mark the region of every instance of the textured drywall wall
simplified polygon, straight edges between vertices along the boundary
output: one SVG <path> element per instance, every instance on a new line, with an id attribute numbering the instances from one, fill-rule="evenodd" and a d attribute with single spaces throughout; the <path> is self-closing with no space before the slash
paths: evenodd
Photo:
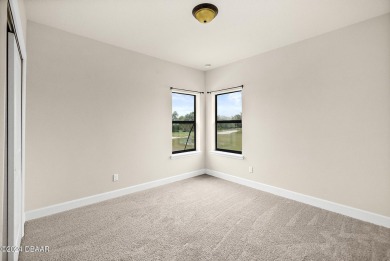
<path id="1" fill-rule="evenodd" d="M 119 48 L 28 21 L 28 34 L 27 49 L 29 54 L 27 84 L 26 158 L 26 211 L 126 187 L 204 168 L 204 154 L 171 160 L 171 97 L 170 86 L 187 89 L 204 91 L 204 72 L 199 71 Z M 200 102 L 198 106 L 199 122 L 198 131 L 201 151 L 204 144 L 203 130 L 204 108 L 204 97 L 200 96 Z M 119 173 L 119 182 L 112 182 L 113 173 Z"/>
<path id="2" fill-rule="evenodd" d="M 206 156 L 207 168 L 324 199 L 380 214 L 390 217 L 390 23 L 390 15 L 385 15 L 260 55 L 223 67 L 206 72 L 206 90 L 214 90 L 244 84 L 243 97 L 243 153 L 246 160 L 236 160 L 211 154 Z M 214 149 L 214 135 L 213 98 L 208 96 L 207 105 L 207 147 L 209 152 Z M 254 166 L 254 174 L 248 174 L 248 166 Z"/>

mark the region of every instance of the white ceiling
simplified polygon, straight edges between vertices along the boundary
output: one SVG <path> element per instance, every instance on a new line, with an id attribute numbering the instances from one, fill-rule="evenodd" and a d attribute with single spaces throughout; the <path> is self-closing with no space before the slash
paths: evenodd
<path id="1" fill-rule="evenodd" d="M 390 12 L 390 0 L 213 0 L 207 1 L 216 5 L 219 9 L 219 13 L 215 20 L 208 24 L 202 24 L 193 18 L 192 10 L 195 5 L 205 2 L 197 0 L 25 0 L 28 19 L 43 24 L 117 46 L 201 70 L 206 70 L 204 64 L 212 64 L 211 69 L 245 58 L 306 39 Z"/>

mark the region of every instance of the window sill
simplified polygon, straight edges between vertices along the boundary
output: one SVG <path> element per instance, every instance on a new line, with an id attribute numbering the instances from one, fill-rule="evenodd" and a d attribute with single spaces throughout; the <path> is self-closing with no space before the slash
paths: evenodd
<path id="1" fill-rule="evenodd" d="M 233 158 L 241 160 L 245 159 L 243 158 L 245 157 L 241 154 L 230 153 L 226 152 L 218 151 L 212 151 L 209 153 L 216 155 L 226 157 Z"/>
<path id="2" fill-rule="evenodd" d="M 176 159 L 184 157 L 193 156 L 201 154 L 201 151 L 192 151 L 190 152 L 186 152 L 182 153 L 172 154 L 170 157 L 171 160 Z"/>

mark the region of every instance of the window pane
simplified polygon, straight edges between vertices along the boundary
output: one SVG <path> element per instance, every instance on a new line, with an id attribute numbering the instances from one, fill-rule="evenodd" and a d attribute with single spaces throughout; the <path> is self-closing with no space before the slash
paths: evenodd
<path id="1" fill-rule="evenodd" d="M 241 91 L 237 92 L 229 93 L 225 94 L 217 95 L 217 120 L 241 120 L 242 110 L 242 100 Z"/>
<path id="2" fill-rule="evenodd" d="M 242 150 L 242 124 L 240 123 L 217 123 L 217 149 L 229 150 L 241 152 Z"/>
<path id="3" fill-rule="evenodd" d="M 195 97 L 194 95 L 181 94 L 177 93 L 172 93 L 172 120 L 175 121 L 194 121 Z"/>
<path id="4" fill-rule="evenodd" d="M 195 128 L 194 124 L 173 123 L 172 126 L 172 150 L 173 152 L 177 151 L 188 150 L 194 150 L 195 148 Z"/>

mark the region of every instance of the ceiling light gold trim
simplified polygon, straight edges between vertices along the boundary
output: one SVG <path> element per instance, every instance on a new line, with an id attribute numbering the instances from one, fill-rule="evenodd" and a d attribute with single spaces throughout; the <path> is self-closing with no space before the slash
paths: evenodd
<path id="1" fill-rule="evenodd" d="M 217 15 L 218 13 L 218 9 L 215 5 L 207 3 L 205 3 L 195 6 L 192 12 L 193 16 L 201 23 L 208 23 L 212 21 Z"/>

